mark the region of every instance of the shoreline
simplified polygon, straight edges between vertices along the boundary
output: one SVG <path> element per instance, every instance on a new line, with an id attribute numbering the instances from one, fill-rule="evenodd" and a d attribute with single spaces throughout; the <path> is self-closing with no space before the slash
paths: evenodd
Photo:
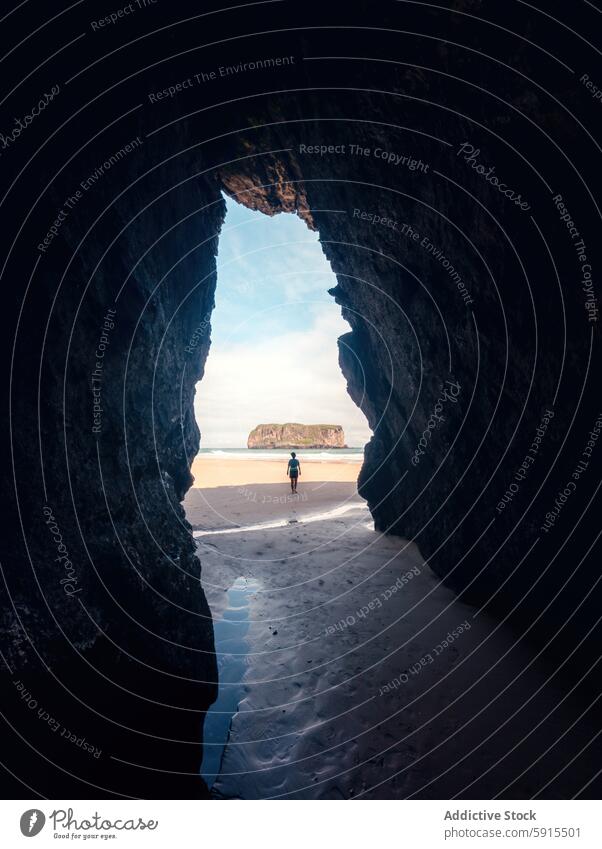
<path id="1" fill-rule="evenodd" d="M 291 494 L 289 485 L 284 477 L 277 483 L 257 483 L 201 488 L 193 488 L 188 491 L 184 504 L 187 518 L 195 531 L 219 530 L 229 528 L 256 525 L 285 519 L 292 523 L 305 517 L 345 507 L 351 504 L 365 505 L 365 501 L 358 495 L 355 481 L 306 481 L 300 484 L 297 496 Z"/>
<path id="2" fill-rule="evenodd" d="M 288 454 L 278 457 L 249 457 L 237 455 L 229 455 L 198 454 L 190 468 L 194 479 L 192 490 L 202 490 L 227 486 L 283 485 L 283 495 L 289 487 L 286 471 Z M 299 481 L 300 492 L 304 484 L 323 482 L 333 483 L 340 482 L 347 483 L 351 482 L 356 483 L 363 461 L 363 455 L 358 455 L 357 459 L 329 459 L 306 457 L 300 455 L 301 475 Z"/>

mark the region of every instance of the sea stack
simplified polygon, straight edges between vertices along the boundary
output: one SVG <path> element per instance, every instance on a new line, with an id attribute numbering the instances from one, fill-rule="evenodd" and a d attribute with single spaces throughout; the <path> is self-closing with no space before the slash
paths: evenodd
<path id="1" fill-rule="evenodd" d="M 320 449 L 347 448 L 342 425 L 287 423 L 282 424 L 270 423 L 257 425 L 250 433 L 247 442 L 247 448 L 252 449 Z"/>

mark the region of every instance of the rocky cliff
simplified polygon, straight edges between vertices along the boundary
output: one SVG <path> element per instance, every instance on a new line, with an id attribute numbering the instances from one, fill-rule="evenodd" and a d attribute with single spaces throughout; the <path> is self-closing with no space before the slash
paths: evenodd
<path id="1" fill-rule="evenodd" d="M 92 34 L 86 3 L 31 33 L 18 8 L 2 25 L 8 43 L 26 46 L 6 54 L 2 71 L 18 93 L 1 108 L 0 126 L 5 129 L 37 103 L 50 78 L 70 83 L 3 153 L 0 186 L 8 210 L 3 226 L 3 334 L 10 416 L 3 447 L 7 469 L 0 483 L 7 534 L 2 536 L 2 632 L 4 715 L 9 727 L 2 757 L 17 797 L 200 796 L 206 791 L 198 775 L 203 713 L 215 695 L 217 675 L 209 610 L 201 586 L 201 568 L 180 502 L 191 482 L 190 465 L 200 442 L 192 403 L 208 352 L 219 234 L 224 216 L 223 192 L 268 215 L 295 213 L 317 232 L 339 282 L 332 293 L 352 328 L 338 343 L 349 393 L 366 414 L 373 432 L 359 484 L 379 530 L 414 538 L 432 569 L 458 592 L 516 622 L 524 639 L 537 639 L 574 679 L 597 687 L 601 596 L 597 518 L 600 514 L 598 425 L 600 344 L 590 270 L 602 267 L 599 214 L 600 169 L 590 167 L 594 142 L 582 129 L 597 126 L 599 105 L 556 58 L 582 69 L 581 43 L 550 31 L 566 5 L 550 2 L 546 19 L 533 8 L 521 8 L 513 39 L 506 4 L 487 4 L 487 20 L 478 21 L 478 0 L 459 0 L 448 9 L 418 4 L 348 3 L 343 27 L 338 4 L 304 2 L 302 22 L 295 4 L 225 8 L 209 0 L 195 18 L 185 2 L 154 5 L 131 51 L 125 22 Z M 48 730 L 50 720 L 98 747 L 98 758 Z M 584 4 L 571 10 L 571 25 L 585 33 L 595 25 Z M 578 254 L 567 226 L 567 215 L 588 248 Z M 294 60 L 259 69 L 249 62 L 286 55 Z M 102 0 L 93 11 L 99 18 L 113 9 Z M 31 56 L 50 57 L 34 70 Z"/>
<path id="2" fill-rule="evenodd" d="M 345 448 L 344 433 L 342 426 L 338 425 L 322 424 L 308 425 L 297 423 L 287 423 L 283 424 L 258 424 L 249 435 L 246 446 L 250 449 L 268 448 L 301 449 L 316 449 Z"/>

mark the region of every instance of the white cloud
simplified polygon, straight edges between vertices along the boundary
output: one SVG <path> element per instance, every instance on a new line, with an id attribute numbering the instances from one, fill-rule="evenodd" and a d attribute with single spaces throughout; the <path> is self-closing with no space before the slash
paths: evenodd
<path id="1" fill-rule="evenodd" d="M 228 199 L 225 225 L 220 236 L 216 306 L 212 320 L 212 343 L 203 380 L 197 386 L 195 409 L 202 436 L 202 447 L 239 447 L 245 445 L 248 434 L 260 422 L 334 423 L 343 425 L 348 445 L 361 446 L 370 438 L 370 432 L 364 417 L 347 394 L 345 380 L 338 366 L 337 337 L 350 329 L 326 289 L 336 285 L 336 279 L 324 255 L 316 233 L 310 232 L 298 217 L 285 214 L 270 218 L 243 208 Z"/>
<path id="2" fill-rule="evenodd" d="M 209 354 L 204 379 L 197 385 L 196 414 L 202 433 L 202 447 L 238 447 L 246 444 L 248 433 L 260 422 L 299 421 L 305 423 L 334 423 L 343 425 L 348 445 L 363 445 L 371 435 L 364 416 L 347 394 L 345 381 L 338 364 L 337 337 L 350 329 L 334 304 L 326 305 L 317 313 L 300 308 L 298 327 L 290 319 L 292 313 L 289 304 L 283 311 L 283 326 L 287 320 L 292 324 L 290 332 L 253 342 L 215 344 Z M 302 326 L 305 320 L 309 325 L 306 329 Z"/>

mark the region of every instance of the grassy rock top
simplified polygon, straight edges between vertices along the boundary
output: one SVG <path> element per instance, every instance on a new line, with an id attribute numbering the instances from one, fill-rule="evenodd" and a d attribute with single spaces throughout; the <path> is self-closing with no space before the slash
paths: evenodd
<path id="1" fill-rule="evenodd" d="M 342 448 L 346 447 L 342 425 L 330 424 L 271 423 L 257 425 L 248 436 L 247 448 Z"/>

